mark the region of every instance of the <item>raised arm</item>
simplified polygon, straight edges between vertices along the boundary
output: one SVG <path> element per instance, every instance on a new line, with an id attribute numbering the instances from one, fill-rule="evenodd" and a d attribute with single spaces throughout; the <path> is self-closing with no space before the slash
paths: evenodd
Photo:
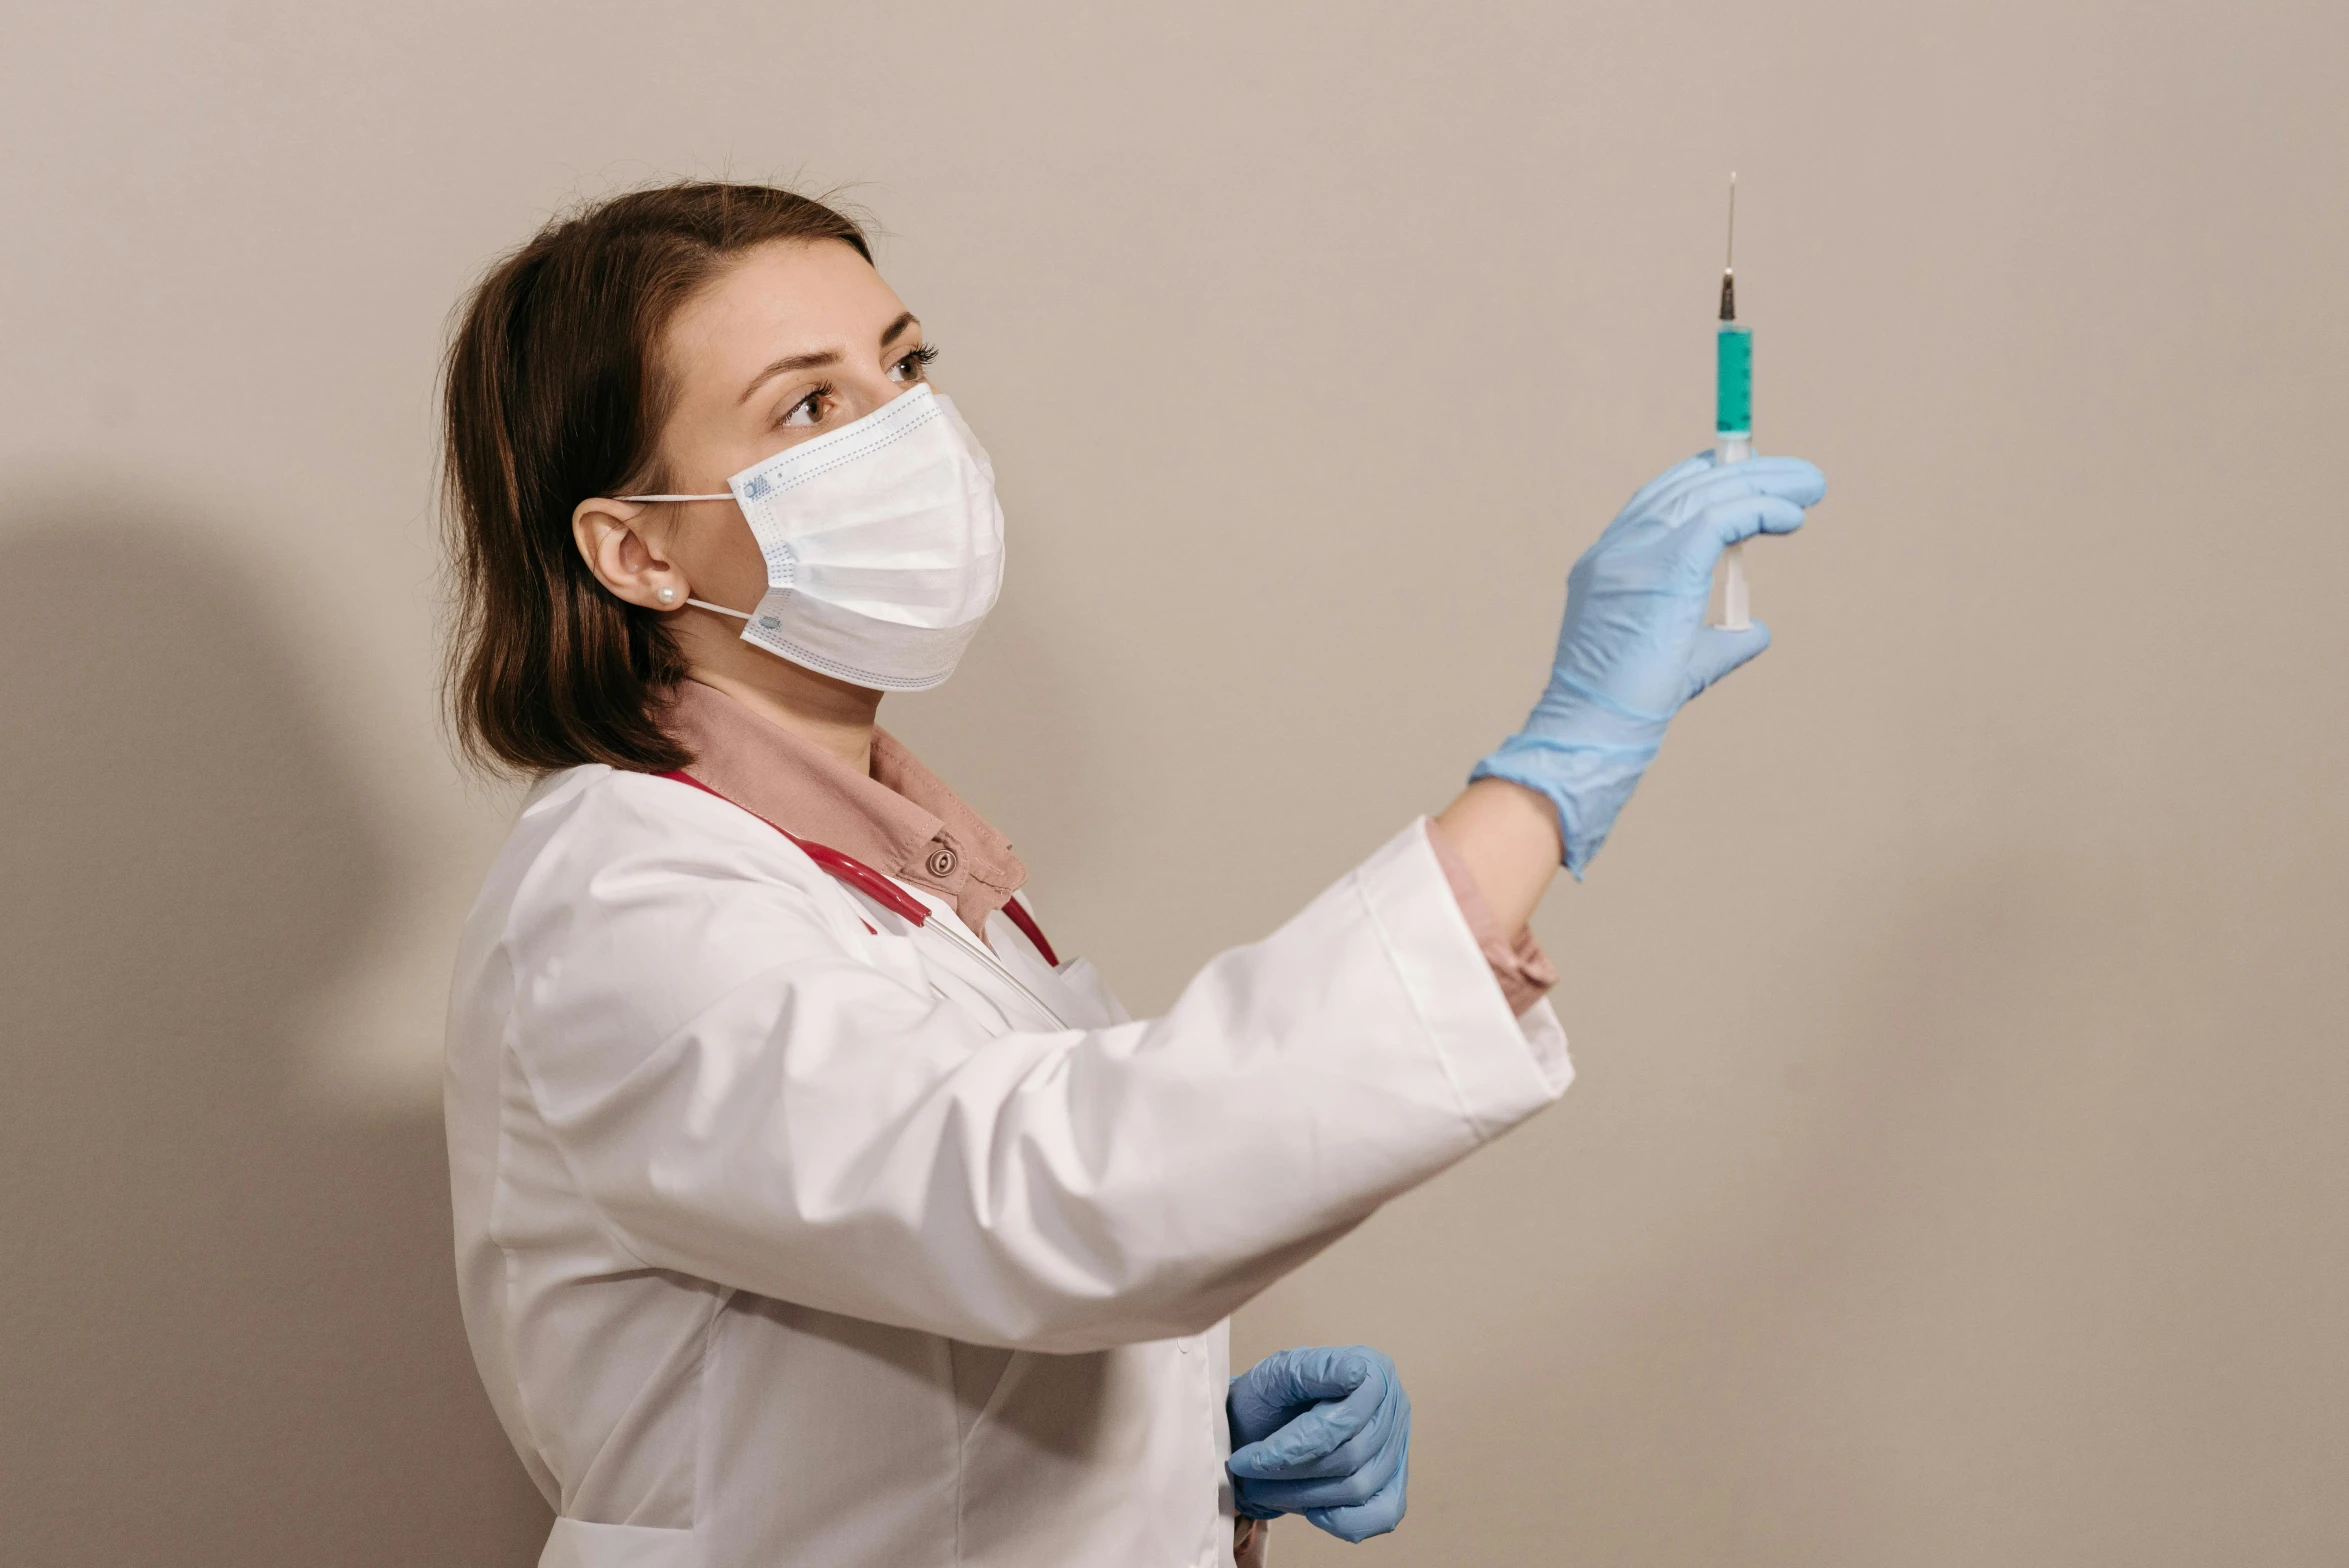
<path id="1" fill-rule="evenodd" d="M 576 857 L 546 850 L 501 950 L 515 1000 L 509 1051 L 564 1169 L 637 1261 L 825 1310 L 983 1343 L 1072 1352 L 1202 1331 L 1376 1209 L 1556 1098 L 1570 1075 L 1556 1022 L 1545 1005 L 1513 1018 L 1451 893 L 1423 823 L 1414 823 L 1274 934 L 1211 960 L 1163 1017 L 1109 1028 L 991 1034 L 966 1010 L 939 1000 L 796 848 L 741 812 L 658 779 L 612 778 Z M 629 837 L 627 818 L 694 812 L 688 846 L 673 829 Z"/>

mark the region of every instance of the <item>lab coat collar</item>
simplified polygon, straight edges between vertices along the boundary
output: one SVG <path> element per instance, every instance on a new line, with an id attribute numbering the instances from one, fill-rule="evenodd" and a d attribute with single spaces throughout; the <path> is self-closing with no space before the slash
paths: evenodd
<path id="1" fill-rule="evenodd" d="M 884 729 L 874 731 L 872 773 L 867 777 L 713 687 L 688 680 L 680 682 L 663 714 L 663 728 L 694 755 L 687 771 L 708 787 L 798 837 L 830 846 L 892 876 L 936 892 L 951 902 L 963 923 L 976 933 L 1025 881 L 1025 869 L 1006 840 Z"/>

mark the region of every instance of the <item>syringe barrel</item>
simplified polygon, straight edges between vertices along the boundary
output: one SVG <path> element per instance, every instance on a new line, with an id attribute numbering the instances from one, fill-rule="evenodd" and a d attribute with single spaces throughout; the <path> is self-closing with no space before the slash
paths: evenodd
<path id="1" fill-rule="evenodd" d="M 1732 323 L 1722 323 L 1717 332 L 1717 370 L 1716 431 L 1718 435 L 1751 435 L 1752 335 L 1748 327 Z"/>

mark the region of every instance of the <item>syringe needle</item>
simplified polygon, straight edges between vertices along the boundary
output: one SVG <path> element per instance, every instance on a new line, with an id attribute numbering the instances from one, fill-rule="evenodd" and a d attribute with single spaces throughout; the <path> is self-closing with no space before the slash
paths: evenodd
<path id="1" fill-rule="evenodd" d="M 1729 177 L 1727 242 L 1725 250 L 1725 273 L 1733 270 L 1735 197 L 1737 177 L 1736 171 L 1732 171 Z"/>
<path id="2" fill-rule="evenodd" d="M 1734 219 L 1737 172 L 1732 171 L 1729 180 L 1727 241 L 1725 248 L 1725 263 L 1720 298 L 1719 319 L 1724 322 L 1735 322 L 1734 257 Z"/>

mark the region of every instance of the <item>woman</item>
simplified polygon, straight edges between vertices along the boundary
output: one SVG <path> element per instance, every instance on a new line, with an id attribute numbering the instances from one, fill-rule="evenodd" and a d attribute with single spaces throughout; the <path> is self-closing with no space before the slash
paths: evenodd
<path id="1" fill-rule="evenodd" d="M 1134 1023 L 1083 959 L 1060 960 L 1018 895 L 1025 874 L 1004 840 L 874 722 L 881 695 L 944 681 L 996 596 L 1004 555 L 989 461 L 927 374 L 932 351 L 844 216 L 778 189 L 699 183 L 635 192 L 554 224 L 494 270 L 471 299 L 447 367 L 447 439 L 460 610 L 452 659 L 457 720 L 474 755 L 539 777 L 467 923 L 451 1005 L 447 1105 L 463 1308 L 483 1378 L 522 1459 L 559 1512 L 545 1564 L 1230 1564 L 1248 1518 L 1295 1510 L 1356 1539 L 1400 1517 L 1409 1411 L 1383 1358 L 1365 1350 L 1290 1351 L 1226 1383 L 1226 1315 L 1376 1209 L 1555 1099 L 1571 1073 L 1527 920 L 1557 867 L 1589 860 L 1679 705 L 1767 641 L 1701 627 L 1712 563 L 1727 542 L 1796 527 L 1821 483 L 1804 463 L 1682 464 L 1641 492 L 1576 568 L 1552 681 L 1533 716 L 1436 818 L 1412 823 L 1274 935 L 1214 959 L 1163 1018 Z"/>

